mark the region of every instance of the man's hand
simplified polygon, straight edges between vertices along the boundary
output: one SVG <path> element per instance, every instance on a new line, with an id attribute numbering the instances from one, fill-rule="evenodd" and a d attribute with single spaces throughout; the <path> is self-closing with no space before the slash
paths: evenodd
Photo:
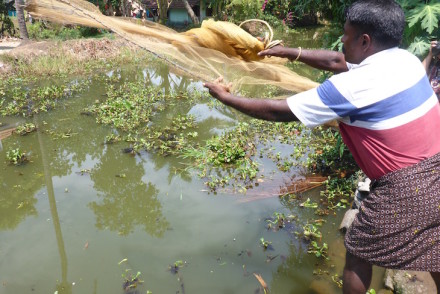
<path id="1" fill-rule="evenodd" d="M 428 55 L 431 59 L 433 55 L 432 53 L 432 49 L 437 45 L 437 41 L 433 40 L 435 41 L 431 41 L 430 43 L 430 47 L 428 53 Z"/>
<path id="2" fill-rule="evenodd" d="M 219 77 L 212 83 L 204 83 L 203 86 L 209 90 L 210 95 L 220 100 L 225 95 L 230 93 L 230 88 L 232 87 L 232 83 L 227 84 L 227 85 L 223 83 L 223 77 Z"/>
<path id="3" fill-rule="evenodd" d="M 286 54 L 286 47 L 282 46 L 283 45 L 279 45 L 259 52 L 258 55 L 263 57 L 265 56 L 269 57 L 274 56 L 283 58 L 288 57 Z"/>
<path id="4" fill-rule="evenodd" d="M 435 41 L 431 41 L 429 50 L 427 55 L 422 62 L 422 63 L 425 68 L 426 73 L 429 75 L 430 73 L 430 65 L 432 60 L 434 56 L 433 55 L 433 51 L 432 53 L 433 48 L 437 45 L 438 41 L 434 40 Z"/>
<path id="5" fill-rule="evenodd" d="M 229 92 L 232 84 L 224 85 L 222 76 L 211 83 L 204 83 L 203 86 L 208 89 L 210 94 L 224 104 L 252 117 L 270 121 L 288 122 L 298 120 L 290 109 L 285 99 L 256 99 L 237 96 Z"/>
<path id="6" fill-rule="evenodd" d="M 431 44 L 429 51 L 429 54 L 433 55 L 433 54 L 432 50 L 437 46 L 438 42 L 437 40 L 433 40 L 435 41 L 431 41 L 430 45 Z"/>

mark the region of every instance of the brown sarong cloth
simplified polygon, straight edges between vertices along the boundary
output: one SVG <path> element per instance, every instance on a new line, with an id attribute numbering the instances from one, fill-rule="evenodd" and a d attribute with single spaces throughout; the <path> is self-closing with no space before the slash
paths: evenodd
<path id="1" fill-rule="evenodd" d="M 345 245 L 348 252 L 375 265 L 387 268 L 435 272 L 440 272 L 440 153 L 439 153 L 414 165 L 389 173 L 372 183 L 371 192 L 362 202 L 359 211 L 352 225 L 348 230 L 345 237 Z"/>

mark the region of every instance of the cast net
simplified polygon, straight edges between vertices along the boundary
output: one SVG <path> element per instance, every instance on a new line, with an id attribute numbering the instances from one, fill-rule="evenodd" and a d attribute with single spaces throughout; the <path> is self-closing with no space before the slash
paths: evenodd
<path id="1" fill-rule="evenodd" d="M 277 43 L 272 40 L 273 35 L 270 29 L 262 30 L 260 22 L 258 25 L 247 22 L 243 24 L 243 28 L 232 23 L 208 19 L 203 21 L 200 28 L 196 28 L 180 33 L 165 26 L 150 21 L 135 22 L 131 19 L 103 15 L 93 4 L 83 0 L 28 0 L 26 4 L 26 10 L 31 13 L 33 17 L 43 19 L 62 24 L 73 24 L 110 30 L 124 39 L 155 55 L 176 69 L 180 74 L 189 76 L 202 81 L 212 81 L 222 75 L 224 80 L 232 83 L 232 90 L 239 90 L 246 86 L 263 85 L 272 85 L 289 91 L 300 92 L 317 87 L 317 83 L 292 71 L 285 66 L 285 60 L 277 58 L 262 58 L 256 54 L 262 50 Z M 248 33 L 253 29 L 256 33 Z"/>

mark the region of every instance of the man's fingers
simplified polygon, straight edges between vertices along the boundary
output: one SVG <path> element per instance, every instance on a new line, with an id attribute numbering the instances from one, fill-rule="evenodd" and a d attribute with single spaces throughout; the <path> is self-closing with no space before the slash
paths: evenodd
<path id="1" fill-rule="evenodd" d="M 221 76 L 219 77 L 213 81 L 215 82 L 213 83 L 222 83 L 223 81 L 223 77 Z"/>
<path id="2" fill-rule="evenodd" d="M 271 49 L 266 49 L 268 50 L 259 51 L 261 52 L 257 53 L 258 56 L 270 58 L 272 56 L 271 51 L 272 53 Z"/>
<path id="3" fill-rule="evenodd" d="M 233 85 L 231 81 L 230 83 L 229 83 L 225 86 L 225 90 L 228 92 L 231 92 L 231 89 Z"/>
<path id="4" fill-rule="evenodd" d="M 210 94 L 216 97 L 221 93 L 224 92 L 230 92 L 233 84 L 231 82 L 227 84 L 223 83 L 223 77 L 218 77 L 213 83 L 207 82 L 203 83 L 202 85 L 209 90 Z"/>
<path id="5" fill-rule="evenodd" d="M 264 56 L 268 55 L 269 50 L 265 50 L 258 52 L 258 54 L 256 55 L 260 56 Z"/>

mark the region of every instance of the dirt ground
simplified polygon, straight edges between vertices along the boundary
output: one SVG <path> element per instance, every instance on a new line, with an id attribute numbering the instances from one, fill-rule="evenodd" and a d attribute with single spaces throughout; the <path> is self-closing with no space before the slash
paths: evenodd
<path id="1" fill-rule="evenodd" d="M 112 40 L 104 38 L 102 39 L 84 39 L 63 41 L 55 41 L 51 40 L 45 41 L 25 41 L 18 39 L 0 39 L 0 54 L 7 54 L 11 56 L 15 59 L 19 59 L 23 61 L 28 61 L 39 56 L 46 55 L 51 55 L 70 54 L 75 56 L 78 61 L 93 59 L 100 59 L 111 58 L 121 53 L 121 49 L 124 48 L 135 50 L 135 46 L 121 39 L 116 39 Z M 12 66 L 0 60 L 0 74 L 8 73 L 11 69 Z"/>
<path id="2" fill-rule="evenodd" d="M 80 59 L 97 58 L 106 58 L 111 57 L 119 53 L 122 47 L 134 47 L 119 39 L 112 40 L 106 39 L 88 39 L 70 40 L 62 42 L 60 41 L 23 41 L 19 39 L 8 39 L 4 41 L 0 41 L 0 50 L 4 53 L 8 52 L 13 55 L 20 55 L 20 57 L 31 57 L 51 53 L 51 49 L 57 48 L 75 55 Z"/>
<path id="3" fill-rule="evenodd" d="M 8 38 L 6 39 L 0 39 L 0 54 L 4 54 L 17 47 L 21 44 L 21 40 L 20 39 L 12 38 Z"/>
<path id="4" fill-rule="evenodd" d="M 13 49 L 17 47 L 21 44 L 21 40 L 9 40 L 5 41 L 1 41 L 0 44 L 0 54 L 7 52 L 12 49 Z"/>

